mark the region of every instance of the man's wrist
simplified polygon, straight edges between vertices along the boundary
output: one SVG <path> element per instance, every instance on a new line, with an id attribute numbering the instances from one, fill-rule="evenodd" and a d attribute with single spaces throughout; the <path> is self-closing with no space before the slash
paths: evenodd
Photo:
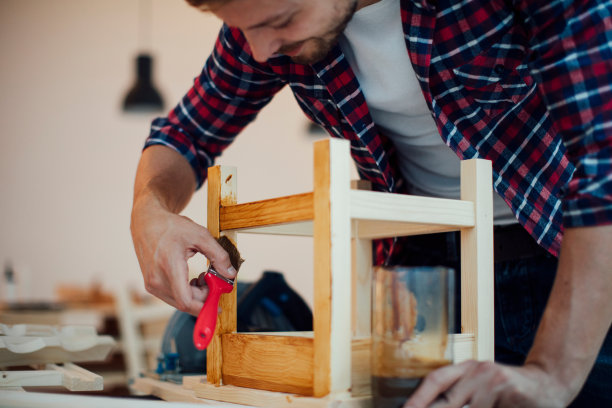
<path id="1" fill-rule="evenodd" d="M 552 359 L 547 356 L 539 356 L 532 349 L 523 366 L 527 369 L 541 372 L 540 378 L 544 381 L 538 385 L 553 391 L 551 394 L 557 396 L 559 401 L 561 401 L 565 407 L 570 403 L 580 390 L 584 382 L 581 375 L 576 375 L 576 369 L 572 370 L 565 367 L 560 367 L 558 363 L 560 358 Z"/>

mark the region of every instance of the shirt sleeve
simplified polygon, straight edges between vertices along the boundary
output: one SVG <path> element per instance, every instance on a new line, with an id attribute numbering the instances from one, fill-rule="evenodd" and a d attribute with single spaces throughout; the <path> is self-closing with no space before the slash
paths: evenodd
<path id="1" fill-rule="evenodd" d="M 207 177 L 207 170 L 244 127 L 254 120 L 258 113 L 285 84 L 265 64 L 258 64 L 252 57 L 245 39 L 239 30 L 230 28 L 224 25 L 219 34 L 212 53 L 208 59 L 199 77 L 194 80 L 194 84 L 167 117 L 157 118 L 152 122 L 150 134 L 145 143 L 145 148 L 152 145 L 164 145 L 174 149 L 185 157 L 193 168 L 199 189 Z"/>
<path id="2" fill-rule="evenodd" d="M 538 83 L 556 129 L 564 140 L 568 156 L 576 167 L 571 181 L 564 190 L 563 205 L 564 227 L 589 226 L 612 223 L 612 2 L 589 0 L 574 1 L 564 0 L 515 0 L 514 4 L 525 24 L 531 35 L 532 73 Z"/>

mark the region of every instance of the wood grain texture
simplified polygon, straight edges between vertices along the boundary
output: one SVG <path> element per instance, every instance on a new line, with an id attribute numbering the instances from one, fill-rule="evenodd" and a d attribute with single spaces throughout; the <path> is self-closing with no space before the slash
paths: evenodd
<path id="1" fill-rule="evenodd" d="M 63 377 L 60 372 L 53 370 L 27 370 L 25 371 L 0 371 L 0 391 L 5 387 L 24 386 L 63 386 Z"/>
<path id="2" fill-rule="evenodd" d="M 355 339 L 352 340 L 352 354 L 351 377 L 351 392 L 352 397 L 371 396 L 371 339 L 369 338 Z"/>
<path id="3" fill-rule="evenodd" d="M 71 363 L 67 363 L 62 366 L 54 364 L 47 364 L 44 370 L 4 371 L 0 372 L 0 390 L 7 389 L 4 387 L 25 386 L 62 386 L 71 391 L 97 391 L 103 389 L 103 381 L 102 377 Z"/>
<path id="4" fill-rule="evenodd" d="M 346 140 L 328 139 L 315 142 L 314 161 L 314 280 L 315 293 L 314 300 L 314 331 L 315 335 L 314 352 L 315 363 L 314 380 L 314 395 L 320 397 L 330 394 L 349 393 L 351 377 L 351 257 L 351 229 L 349 203 L 350 179 L 350 160 L 349 145 Z"/>
<path id="5" fill-rule="evenodd" d="M 319 397 L 327 395 L 330 391 L 330 366 L 331 352 L 330 348 L 331 324 L 331 255 L 330 178 L 330 165 L 329 161 L 330 149 L 329 143 L 325 141 L 314 143 L 314 219 L 313 230 L 314 252 L 314 289 L 313 326 L 315 335 L 314 352 L 314 396 Z"/>
<path id="6" fill-rule="evenodd" d="M 305 337 L 261 335 L 244 333 L 234 333 L 222 335 L 223 365 L 223 383 L 244 387 L 300 394 L 309 396 L 313 395 L 313 339 Z"/>
<path id="7" fill-rule="evenodd" d="M 205 406 L 210 406 L 221 407 L 225 406 L 234 407 L 237 405 L 202 399 L 196 396 L 192 388 L 188 388 L 184 386 L 165 381 L 161 381 L 156 379 L 139 377 L 135 379 L 132 388 L 135 390 L 148 395 L 152 395 L 167 401 L 175 402 L 196 403 Z M 168 405 L 169 408 L 173 405 Z"/>
<path id="8" fill-rule="evenodd" d="M 449 335 L 449 345 L 452 345 L 453 349 L 453 363 L 457 364 L 470 359 L 475 359 L 474 351 L 474 347 L 475 339 L 473 334 L 469 333 L 461 333 L 457 334 Z"/>
<path id="9" fill-rule="evenodd" d="M 260 226 L 232 230 L 239 233 L 246 233 L 259 234 L 274 235 L 297 236 L 302 236 L 313 237 L 313 221 L 300 221 L 298 222 L 294 222 L 281 224 L 277 224 L 269 226 Z"/>
<path id="10" fill-rule="evenodd" d="M 351 241 L 352 245 L 352 276 L 351 280 L 352 288 L 352 334 L 353 338 L 360 337 L 369 337 L 371 333 L 371 308 L 372 276 L 373 259 L 372 242 L 370 239 L 353 238 Z M 359 226 L 355 225 L 353 229 L 358 236 Z M 354 220 L 354 224 L 358 223 Z"/>
<path id="11" fill-rule="evenodd" d="M 287 393 L 275 392 L 240 387 L 229 385 L 221 387 L 216 387 L 210 384 L 200 384 L 194 386 L 194 392 L 197 397 L 214 400 L 264 408 L 372 408 L 371 397 L 358 397 L 342 396 L 321 398 L 307 397 L 295 395 Z"/>
<path id="12" fill-rule="evenodd" d="M 358 220 L 351 220 L 351 253 L 352 259 L 351 263 L 352 269 L 351 275 L 352 291 L 352 338 L 368 338 L 371 334 L 371 294 L 373 259 L 373 254 L 372 239 L 361 238 L 360 223 Z M 357 190 L 370 191 L 372 187 L 371 182 L 364 180 L 351 180 L 351 190 Z M 356 363 L 353 357 L 353 365 Z M 355 385 L 353 381 L 353 390 Z"/>
<path id="13" fill-rule="evenodd" d="M 353 235 L 363 239 L 377 239 L 404 236 L 428 234 L 442 232 L 456 231 L 461 228 L 455 225 L 437 224 L 426 224 L 410 222 L 402 222 L 370 220 L 353 220 L 354 224 L 358 227 Z"/>
<path id="14" fill-rule="evenodd" d="M 475 226 L 472 228 L 465 228 L 461 230 L 461 314 L 462 333 L 473 333 L 475 337 L 473 356 L 479 360 L 494 360 L 494 286 L 493 257 L 493 201 L 491 161 L 474 159 L 461 161 L 461 199 L 474 202 Z"/>
<path id="15" fill-rule="evenodd" d="M 220 226 L 221 230 L 226 230 L 278 224 L 293 222 L 304 221 L 313 219 L 313 192 L 294 195 L 234 205 L 228 205 L 221 208 L 220 213 Z"/>
<path id="16" fill-rule="evenodd" d="M 369 191 L 350 190 L 350 199 L 351 219 L 404 222 L 434 226 L 439 225 L 452 225 L 457 228 L 473 226 L 475 221 L 474 210 L 474 204 L 468 201 L 445 199 Z"/>
<path id="17" fill-rule="evenodd" d="M 222 205 L 226 206 L 235 204 L 237 199 L 237 183 L 236 168 L 225 166 L 215 166 L 208 169 L 208 189 L 207 212 L 207 227 L 212 236 L 217 238 L 221 235 L 220 222 L 220 209 Z M 207 379 L 211 384 L 220 385 L 222 378 L 222 351 L 221 334 L 235 332 L 237 327 L 237 302 L 236 293 L 237 279 L 234 284 L 234 290 L 227 294 L 222 294 L 219 301 L 219 307 L 221 311 L 218 317 L 215 333 L 207 349 Z M 236 238 L 235 233 L 228 233 L 227 236 L 236 244 Z"/>
<path id="18" fill-rule="evenodd" d="M 103 390 L 103 380 L 102 376 L 98 375 L 72 363 L 67 363 L 62 366 L 54 364 L 50 364 L 45 367 L 60 372 L 63 377 L 62 380 L 62 385 L 67 389 L 74 392 L 81 391 L 88 391 Z"/>
<path id="19" fill-rule="evenodd" d="M 351 385 L 352 341 L 351 330 L 352 300 L 353 296 L 350 283 L 352 278 L 350 198 L 350 175 L 352 163 L 350 153 L 350 146 L 348 141 L 333 138 L 328 140 L 330 147 L 330 211 L 331 259 L 331 307 L 330 366 L 330 393 L 334 395 L 350 393 Z"/>
<path id="20" fill-rule="evenodd" d="M 36 392 L 8 392 L 0 391 L 0 399 L 2 408 L 116 408 L 194 408 L 192 404 L 188 405 L 184 402 L 170 402 L 139 398 L 114 398 L 106 396 L 77 395 L 73 394 L 60 394 Z M 200 399 L 194 401 L 204 406 L 221 407 L 231 407 L 236 408 L 241 406 Z M 166 384 L 158 384 L 152 387 L 165 388 Z"/>

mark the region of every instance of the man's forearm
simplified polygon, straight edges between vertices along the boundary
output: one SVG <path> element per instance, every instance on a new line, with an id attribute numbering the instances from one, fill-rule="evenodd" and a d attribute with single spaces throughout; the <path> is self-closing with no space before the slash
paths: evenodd
<path id="1" fill-rule="evenodd" d="M 582 386 L 593 364 L 612 321 L 612 233 L 612 225 L 607 226 L 572 228 L 565 231 L 556 279 L 532 348 L 526 362 L 536 364 L 549 373 L 566 388 L 573 398 Z"/>
<path id="2" fill-rule="evenodd" d="M 134 207 L 153 205 L 159 205 L 170 212 L 179 213 L 188 203 L 191 198 L 196 187 L 195 176 L 188 162 L 177 152 L 170 148 L 159 145 L 154 145 L 144 150 L 137 170 L 134 191 Z"/>

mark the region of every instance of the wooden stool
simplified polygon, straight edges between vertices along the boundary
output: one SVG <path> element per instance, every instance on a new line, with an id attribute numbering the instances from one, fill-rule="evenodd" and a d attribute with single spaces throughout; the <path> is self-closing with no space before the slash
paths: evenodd
<path id="1" fill-rule="evenodd" d="M 228 235 L 235 241 L 237 232 L 308 236 L 314 237 L 314 333 L 236 333 L 236 291 L 222 296 L 221 309 L 215 336 L 207 350 L 207 384 L 194 385 L 198 397 L 259 406 L 322 406 L 370 406 L 369 352 L 371 328 L 371 309 L 372 239 L 460 230 L 461 234 L 461 283 L 462 299 L 461 334 L 454 335 L 455 362 L 468 359 L 493 360 L 494 345 L 493 296 L 493 228 L 491 163 L 484 160 L 466 160 L 461 163 L 461 200 L 443 199 L 358 190 L 351 190 L 349 142 L 344 140 L 326 139 L 314 143 L 314 192 L 240 204 L 236 203 L 236 168 L 222 166 L 210 167 L 208 175 L 208 228 L 213 236 Z"/>

